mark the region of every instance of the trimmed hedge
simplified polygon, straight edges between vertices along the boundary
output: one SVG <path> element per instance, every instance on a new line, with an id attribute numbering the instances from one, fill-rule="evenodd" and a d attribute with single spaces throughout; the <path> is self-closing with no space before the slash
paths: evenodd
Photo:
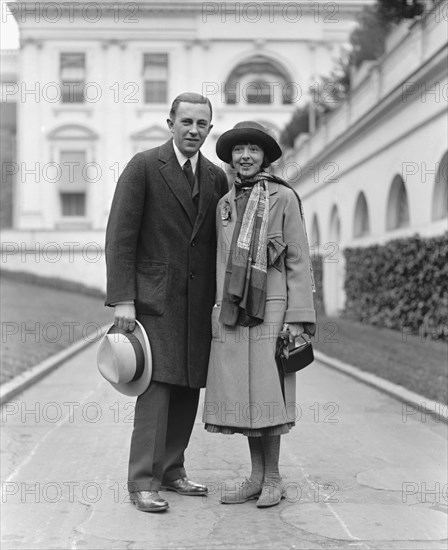
<path id="1" fill-rule="evenodd" d="M 383 245 L 375 245 L 363 248 L 345 248 L 346 267 L 345 284 L 346 300 L 344 316 L 351 319 L 374 325 L 405 331 L 410 334 L 420 334 L 423 338 L 427 335 L 436 340 L 448 340 L 448 289 L 447 234 L 438 237 L 424 238 L 416 235 L 409 238 L 392 240 Z"/>

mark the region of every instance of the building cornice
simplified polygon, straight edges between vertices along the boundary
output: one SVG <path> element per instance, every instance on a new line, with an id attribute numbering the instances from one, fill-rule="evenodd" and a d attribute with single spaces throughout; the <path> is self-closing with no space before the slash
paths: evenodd
<path id="1" fill-rule="evenodd" d="M 411 102 L 420 100 L 420 96 L 416 93 L 408 102 L 403 102 L 403 86 L 404 82 L 400 82 L 392 91 L 370 110 L 359 119 L 341 135 L 332 142 L 327 144 L 319 153 L 310 158 L 302 168 L 304 172 L 317 163 L 322 164 L 330 157 L 335 158 L 340 150 L 349 147 L 353 142 L 361 140 L 366 134 L 371 133 L 373 128 L 380 125 L 386 120 L 390 119 L 391 113 L 397 110 L 410 109 Z M 406 77 L 406 82 L 411 82 L 418 89 L 423 83 L 428 87 L 448 74 L 447 58 L 448 52 L 448 45 L 444 45 L 425 65 Z M 435 117 L 441 116 L 446 108 L 444 104 Z M 309 196 L 318 191 L 322 186 L 305 194 Z M 388 143 L 383 149 L 389 147 L 392 143 Z M 365 162 L 365 158 L 359 162 Z"/>
<path id="2" fill-rule="evenodd" d="M 6 2 L 20 27 L 22 23 L 22 14 L 26 13 L 29 18 L 34 13 L 44 14 L 49 8 L 49 3 L 53 9 L 60 9 L 62 14 L 79 13 L 88 8 L 88 4 L 96 6 L 100 9 L 102 14 L 107 14 L 112 17 L 116 16 L 119 11 L 131 17 L 149 14 L 190 14 L 207 13 L 209 17 L 213 15 L 219 15 L 224 8 L 229 17 L 237 10 L 241 12 L 258 3 L 244 0 L 236 3 L 222 2 L 205 2 L 201 0 L 191 0 L 187 1 L 175 0 L 147 0 L 131 2 L 124 1 L 118 2 L 106 1 L 96 4 L 87 0 L 58 3 L 37 2 L 26 0 Z M 340 0 L 335 3 L 338 14 L 351 14 L 359 12 L 367 5 L 374 4 L 376 0 Z M 303 13 L 308 12 L 312 15 L 316 13 L 317 3 L 323 10 L 329 3 L 323 0 L 301 1 L 298 5 Z M 277 0 L 273 2 L 259 2 L 260 8 L 268 10 L 278 8 L 280 10 L 293 3 L 286 0 Z"/>
<path id="3" fill-rule="evenodd" d="M 411 130 L 407 130 L 393 139 L 384 143 L 373 151 L 359 158 L 355 162 L 345 169 L 337 170 L 338 181 L 348 173 L 364 165 L 369 161 L 388 150 L 404 139 L 414 134 L 441 117 L 446 114 L 446 107 L 442 106 L 439 111 L 419 124 L 414 126 Z M 326 150 L 324 155 L 317 156 L 308 164 L 301 168 L 302 172 L 306 172 L 314 165 L 324 166 L 327 158 L 336 154 L 338 150 L 348 147 L 354 141 L 362 140 L 362 135 L 353 135 L 350 140 L 331 150 Z M 336 180 L 332 181 L 330 177 L 328 181 L 309 190 L 301 191 L 301 196 L 303 199 L 311 197 L 325 188 L 336 183 Z"/>

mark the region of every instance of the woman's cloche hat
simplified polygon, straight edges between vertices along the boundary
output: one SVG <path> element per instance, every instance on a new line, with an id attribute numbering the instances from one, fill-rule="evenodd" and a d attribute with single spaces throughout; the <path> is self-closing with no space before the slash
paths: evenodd
<path id="1" fill-rule="evenodd" d="M 142 325 L 137 320 L 135 330 L 131 332 L 126 332 L 113 324 L 101 340 L 97 352 L 97 363 L 100 374 L 118 391 L 129 396 L 137 396 L 143 393 L 149 386 L 152 373 L 152 359 L 149 339 Z"/>
<path id="2" fill-rule="evenodd" d="M 232 129 L 225 132 L 218 139 L 216 145 L 216 152 L 218 157 L 225 162 L 230 164 L 232 157 L 232 150 L 234 146 L 240 144 L 253 143 L 261 147 L 271 163 L 280 158 L 282 154 L 282 150 L 277 142 L 263 125 L 254 121 L 244 121 L 236 124 Z"/>

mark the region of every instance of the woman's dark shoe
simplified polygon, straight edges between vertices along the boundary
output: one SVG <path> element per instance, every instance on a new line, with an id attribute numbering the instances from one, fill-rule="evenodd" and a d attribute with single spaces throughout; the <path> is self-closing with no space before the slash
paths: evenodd
<path id="1" fill-rule="evenodd" d="M 269 480 L 264 482 L 262 489 L 261 494 L 257 502 L 257 508 L 265 508 L 269 507 L 274 506 L 280 503 L 281 499 L 285 498 L 286 494 L 286 490 L 282 481 L 282 480 L 277 481 L 273 481 Z"/>
<path id="2" fill-rule="evenodd" d="M 223 494 L 221 498 L 221 503 L 226 504 L 237 504 L 247 502 L 248 500 L 255 499 L 261 494 L 261 490 L 262 486 L 258 483 L 250 480 L 251 479 L 245 479 L 241 486 L 234 491 Z"/>
<path id="3" fill-rule="evenodd" d="M 164 499 L 160 497 L 158 491 L 137 491 L 130 493 L 130 498 L 131 502 L 135 505 L 138 510 L 145 512 L 159 512 L 166 511 L 169 507 L 168 503 Z"/>

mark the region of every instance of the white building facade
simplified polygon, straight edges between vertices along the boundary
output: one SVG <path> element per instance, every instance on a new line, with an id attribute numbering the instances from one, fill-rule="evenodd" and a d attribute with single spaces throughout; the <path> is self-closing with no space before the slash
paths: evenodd
<path id="1" fill-rule="evenodd" d="M 344 307 L 344 248 L 366 246 L 416 234 L 427 237 L 440 235 L 447 231 L 448 193 L 448 37 L 447 32 L 448 10 L 446 0 L 436 3 L 433 12 L 418 21 L 401 23 L 389 37 L 384 56 L 359 74 L 348 100 L 341 105 L 312 136 L 298 141 L 295 155 L 290 160 L 290 172 L 293 165 L 301 174 L 300 182 L 294 183 L 303 198 L 308 222 L 310 243 L 315 252 L 319 251 L 323 258 L 323 293 L 327 315 L 338 315 Z"/>
<path id="2" fill-rule="evenodd" d="M 16 101 L 18 108 L 17 141 L 17 165 L 9 167 L 15 178 L 13 228 L 2 233 L 3 268 L 71 279 L 100 288 L 105 288 L 103 243 L 105 227 L 116 182 L 126 163 L 136 152 L 159 145 L 169 138 L 166 121 L 172 99 L 182 91 L 195 91 L 208 96 L 214 107 L 214 127 L 202 151 L 213 160 L 217 137 L 239 121 L 249 119 L 261 121 L 278 134 L 289 120 L 294 109 L 308 100 L 308 90 L 320 75 L 329 73 L 341 47 L 347 40 L 356 17 L 367 1 L 343 0 L 336 2 L 246 2 L 158 1 L 149 0 L 137 2 L 13 3 L 8 4 L 19 26 L 21 43 L 17 81 L 2 87 L 3 101 Z"/>

